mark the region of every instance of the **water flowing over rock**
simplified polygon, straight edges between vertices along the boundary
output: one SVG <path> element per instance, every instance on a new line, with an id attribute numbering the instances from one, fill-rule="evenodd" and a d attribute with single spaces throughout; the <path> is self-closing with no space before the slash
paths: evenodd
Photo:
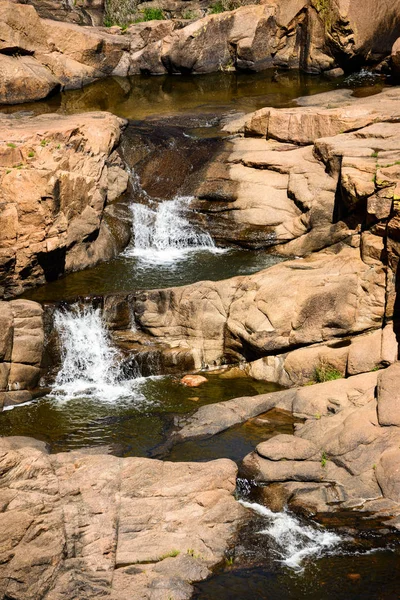
<path id="1" fill-rule="evenodd" d="M 109 335 L 102 321 L 100 311 L 89 307 L 74 306 L 69 310 L 58 310 L 54 315 L 54 325 L 59 337 L 61 348 L 61 367 L 57 374 L 51 393 L 64 399 L 93 395 L 107 402 L 112 402 L 121 397 L 130 397 L 135 380 L 130 380 L 124 375 L 122 367 L 122 356 L 113 345 Z M 140 375 L 138 370 L 136 376 Z"/>
<path id="2" fill-rule="evenodd" d="M 144 260 L 153 261 L 165 261 L 170 262 L 189 252 L 200 250 L 215 250 L 215 245 L 209 233 L 198 231 L 188 220 L 186 215 L 191 198 L 178 197 L 173 200 L 163 201 L 153 208 L 140 204 L 135 203 L 131 205 L 133 216 L 133 234 L 134 244 L 124 252 L 128 256 L 134 255 Z"/>
<path id="3" fill-rule="evenodd" d="M 173 595 L 183 600 L 192 597 L 192 583 L 206 578 L 213 566 L 221 562 L 246 511 L 233 497 L 237 468 L 233 462 L 224 459 L 206 463 L 170 463 L 138 458 L 119 458 L 82 452 L 47 455 L 44 444 L 28 438 L 3 438 L 0 442 L 0 460 L 2 472 L 0 495 L 4 509 L 0 514 L 1 539 L 0 594 L 20 600 L 61 600 L 94 600 L 106 597 L 115 600 L 152 597 L 167 600 Z"/>
<path id="4" fill-rule="evenodd" d="M 82 115 L 23 117 L 18 118 L 2 116 L 0 120 L 0 213 L 3 226 L 0 232 L 0 297 L 16 295 L 33 286 L 55 279 L 62 274 L 87 267 L 114 256 L 129 242 L 130 224 L 118 218 L 118 236 L 114 236 L 110 228 L 114 220 L 105 206 L 124 192 L 129 178 L 115 149 L 120 137 L 124 121 L 108 113 L 87 113 Z"/>

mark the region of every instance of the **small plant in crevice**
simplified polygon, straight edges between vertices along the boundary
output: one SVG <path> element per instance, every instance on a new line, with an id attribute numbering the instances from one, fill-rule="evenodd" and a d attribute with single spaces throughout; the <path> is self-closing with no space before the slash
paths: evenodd
<path id="1" fill-rule="evenodd" d="M 171 558 L 177 557 L 180 553 L 180 551 L 176 549 L 174 549 L 160 556 L 159 560 L 161 561 L 167 558 L 173 557 Z"/>
<path id="2" fill-rule="evenodd" d="M 140 16 L 134 20 L 134 23 L 145 22 L 156 20 L 165 20 L 165 15 L 162 9 L 158 8 L 153 8 L 147 7 L 140 11 L 139 12 Z"/>
<path id="3" fill-rule="evenodd" d="M 222 2 L 223 1 L 218 0 L 210 6 L 209 13 L 212 14 L 218 14 L 226 11 L 227 10 L 224 6 Z"/>
<path id="4" fill-rule="evenodd" d="M 197 559 L 201 558 L 201 555 L 195 552 L 195 550 L 190 548 L 190 549 L 187 550 L 187 554 L 192 557 Z"/>
<path id="5" fill-rule="evenodd" d="M 29 151 L 28 153 L 28 157 L 31 158 L 33 158 L 35 156 L 35 152 L 33 151 Z"/>
<path id="6" fill-rule="evenodd" d="M 327 455 L 326 455 L 325 451 L 324 451 L 321 456 L 321 466 L 324 467 L 326 466 L 328 459 Z"/>
<path id="7" fill-rule="evenodd" d="M 15 143 L 10 142 L 6 144 L 8 145 L 7 146 L 11 148 L 15 148 L 17 147 Z"/>
<path id="8" fill-rule="evenodd" d="M 46 147 L 50 142 L 48 140 L 44 139 L 42 139 L 40 143 L 41 148 L 42 147 Z"/>
<path id="9" fill-rule="evenodd" d="M 323 383 L 328 381 L 332 381 L 337 379 L 341 379 L 343 376 L 341 372 L 328 362 L 322 360 L 319 365 L 315 368 L 314 377 L 314 381 L 317 383 Z"/>

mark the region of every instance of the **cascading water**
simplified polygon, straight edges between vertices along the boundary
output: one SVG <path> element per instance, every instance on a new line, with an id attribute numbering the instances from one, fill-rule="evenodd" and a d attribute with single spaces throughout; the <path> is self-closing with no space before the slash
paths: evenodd
<path id="1" fill-rule="evenodd" d="M 185 217 L 191 197 L 177 197 L 172 200 L 159 203 L 154 209 L 142 204 L 136 203 L 131 206 L 133 217 L 133 231 L 134 245 L 125 251 L 125 256 L 135 256 L 148 261 L 169 262 L 180 258 L 189 252 L 201 250 L 218 251 L 209 233 L 199 232 Z"/>
<path id="2" fill-rule="evenodd" d="M 54 395 L 68 399 L 84 396 L 93 396 L 103 401 L 114 401 L 118 399 L 132 396 L 135 379 L 126 380 L 123 375 L 120 365 L 121 356 L 112 344 L 107 331 L 102 321 L 100 310 L 89 307 L 80 308 L 73 305 L 69 311 L 57 310 L 54 316 L 54 324 L 60 338 L 62 358 L 62 366 L 57 375 L 53 391 Z"/>
<path id="3" fill-rule="evenodd" d="M 280 562 L 297 571 L 301 571 L 304 560 L 311 557 L 316 558 L 320 557 L 324 552 L 331 551 L 338 546 L 342 539 L 339 535 L 323 529 L 316 524 L 310 525 L 304 525 L 295 517 L 286 511 L 278 512 L 273 512 L 266 507 L 260 504 L 241 500 L 241 504 L 257 513 L 266 519 L 266 527 L 258 532 L 261 535 L 266 535 L 273 544 L 274 550 Z"/>

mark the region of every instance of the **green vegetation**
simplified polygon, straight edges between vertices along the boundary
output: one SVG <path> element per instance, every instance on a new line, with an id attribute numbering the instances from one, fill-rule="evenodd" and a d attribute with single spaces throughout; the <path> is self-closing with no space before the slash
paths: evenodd
<path id="1" fill-rule="evenodd" d="M 194 549 L 188 549 L 187 552 L 188 555 L 194 558 L 201 558 L 201 556 L 200 554 L 196 554 Z"/>
<path id="2" fill-rule="evenodd" d="M 377 158 L 378 156 L 378 151 L 373 151 L 371 155 L 371 157 Z"/>
<path id="3" fill-rule="evenodd" d="M 234 563 L 234 557 L 232 556 L 225 558 L 225 562 L 226 566 L 232 566 Z"/>
<path id="4" fill-rule="evenodd" d="M 196 14 L 189 10 L 184 13 L 183 14 L 183 19 L 188 20 L 192 20 L 196 18 Z"/>
<path id="5" fill-rule="evenodd" d="M 321 361 L 320 365 L 315 368 L 314 379 L 316 383 L 321 383 L 334 380 L 339 379 L 343 377 L 342 373 L 339 371 L 332 365 L 326 362 Z"/>
<path id="6" fill-rule="evenodd" d="M 328 460 L 328 458 L 325 452 L 323 452 L 321 456 L 321 466 L 324 467 L 325 467 Z"/>
<path id="7" fill-rule="evenodd" d="M 7 146 L 11 148 L 16 148 L 16 144 L 15 144 L 11 142 L 7 143 Z"/>
<path id="8" fill-rule="evenodd" d="M 161 561 L 167 558 L 171 557 L 175 557 L 179 555 L 181 551 L 174 549 L 169 552 L 166 553 L 159 558 L 160 562 Z"/>
<path id="9" fill-rule="evenodd" d="M 105 26 L 108 27 L 118 26 L 122 29 L 122 33 L 126 31 L 129 25 L 137 23 L 150 21 L 155 20 L 165 20 L 166 18 L 164 13 L 162 9 L 158 8 L 152 8 L 148 7 L 138 11 L 135 9 L 133 13 L 129 15 L 113 18 L 109 16 L 105 16 L 103 21 Z"/>
<path id="10" fill-rule="evenodd" d="M 331 0 L 312 0 L 313 5 L 319 14 L 320 17 L 324 24 L 326 31 L 330 31 L 334 23 L 334 16 L 331 5 Z"/>
<path id="11" fill-rule="evenodd" d="M 49 141 L 45 139 L 42 139 L 40 143 L 41 148 L 42 147 L 46 147 L 49 143 Z"/>
<path id="12" fill-rule="evenodd" d="M 218 14 L 226 11 L 227 10 L 224 6 L 221 0 L 217 0 L 214 4 L 211 5 L 209 12 L 211 14 Z"/>
<path id="13" fill-rule="evenodd" d="M 140 11 L 139 11 L 141 15 L 139 18 L 135 19 L 135 23 L 141 22 L 145 22 L 155 20 L 165 20 L 165 16 L 163 11 L 159 8 L 146 8 Z"/>
<path id="14" fill-rule="evenodd" d="M 33 158 L 35 156 L 35 152 L 33 151 L 29 151 L 28 153 L 28 157 L 31 158 Z"/>

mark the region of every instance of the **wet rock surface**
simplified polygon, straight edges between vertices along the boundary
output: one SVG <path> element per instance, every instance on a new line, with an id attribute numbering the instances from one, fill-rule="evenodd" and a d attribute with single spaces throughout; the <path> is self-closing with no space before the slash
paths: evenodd
<path id="1" fill-rule="evenodd" d="M 0 553 L 2 557 L 0 571 L 0 591 L 3 596 L 19 599 L 64 598 L 81 600 L 99 598 L 157 598 L 167 600 L 171 597 L 191 598 L 193 582 L 206 578 L 214 565 L 222 561 L 246 512 L 233 498 L 236 481 L 236 464 L 226 459 L 203 464 L 187 463 L 166 463 L 144 459 L 120 459 L 111 456 L 81 452 L 47 455 L 44 444 L 28 438 L 9 438 L 1 440 L 0 461 L 2 465 L 0 496 L 2 500 Z"/>

